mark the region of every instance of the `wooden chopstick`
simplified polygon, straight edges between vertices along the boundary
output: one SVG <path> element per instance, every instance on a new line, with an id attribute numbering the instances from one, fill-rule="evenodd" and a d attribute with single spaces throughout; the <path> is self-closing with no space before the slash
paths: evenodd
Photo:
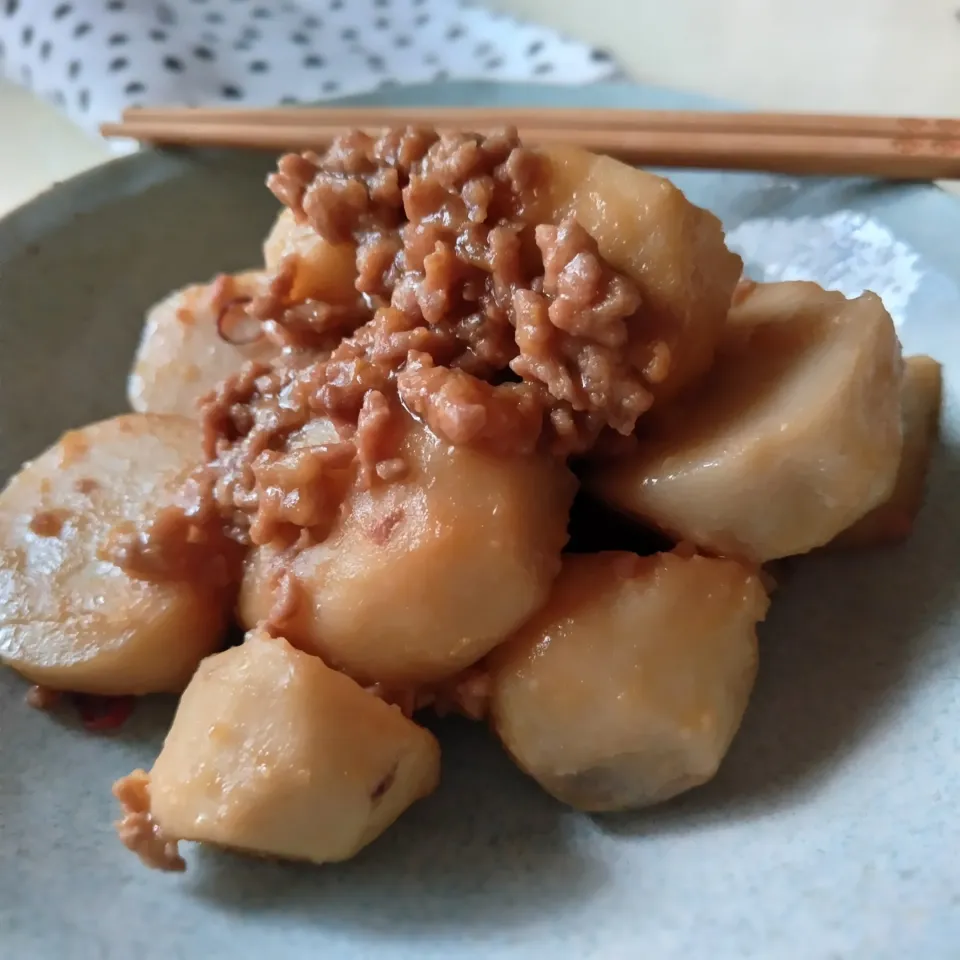
<path id="1" fill-rule="evenodd" d="M 897 179 L 948 179 L 960 177 L 960 122 L 951 120 L 820 116 L 816 115 L 655 113 L 632 111 L 518 111 L 455 109 L 388 110 L 380 108 L 293 108 L 263 111 L 167 109 L 130 111 L 130 120 L 101 127 L 103 135 L 128 137 L 150 143 L 272 149 L 324 149 L 335 136 L 352 127 L 375 128 L 414 122 L 446 129 L 488 130 L 515 124 L 527 144 L 542 146 L 573 145 L 619 157 L 629 162 L 650 165 L 828 175 L 861 175 Z M 915 135 L 913 123 L 930 125 L 937 135 Z M 616 114 L 608 124 L 603 119 L 607 114 Z"/>
<path id="2" fill-rule="evenodd" d="M 772 134 L 799 134 L 960 140 L 960 119 L 827 114 L 560 108 L 468 108 L 302 107 L 257 109 L 221 108 L 143 107 L 124 110 L 124 123 L 143 122 L 239 123 L 264 125 L 317 124 L 322 126 L 389 127 L 409 124 L 468 129 L 472 123 L 479 129 L 508 126 L 586 129 L 611 129 Z"/>

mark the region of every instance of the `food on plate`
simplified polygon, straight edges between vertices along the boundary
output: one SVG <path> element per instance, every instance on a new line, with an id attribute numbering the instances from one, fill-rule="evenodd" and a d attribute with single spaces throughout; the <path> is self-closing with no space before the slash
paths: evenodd
<path id="1" fill-rule="evenodd" d="M 49 688 L 87 693 L 118 695 L 183 690 L 202 658 L 219 648 L 227 623 L 230 598 L 228 565 L 217 536 L 197 529 L 197 541 L 173 543 L 182 560 L 182 570 L 151 569 L 149 556 L 137 555 L 135 531 L 145 518 L 165 524 L 163 505 L 173 504 L 189 474 L 202 460 L 199 429 L 194 421 L 174 416 L 128 414 L 68 432 L 40 457 L 25 465 L 0 494 L 0 659 L 33 682 Z M 172 526 L 156 535 L 178 540 L 175 517 Z"/>
<path id="2" fill-rule="evenodd" d="M 512 758 L 546 790 L 561 801 L 584 811 L 610 811 L 656 804 L 713 777 L 740 724 L 758 670 L 756 624 L 764 618 L 769 603 L 757 572 L 734 561 L 701 557 L 682 550 L 645 557 L 623 552 L 567 556 L 548 603 L 491 656 L 491 723 Z"/>
<path id="3" fill-rule="evenodd" d="M 645 429 L 640 425 L 636 450 L 619 459 L 595 465 L 586 480 L 588 488 L 607 503 L 677 539 L 687 540 L 710 552 L 760 562 L 807 552 L 823 545 L 890 496 L 895 484 L 902 443 L 900 407 L 901 353 L 892 320 L 877 296 L 868 293 L 851 300 L 805 281 L 752 285 L 733 308 L 713 368 L 704 383 Z"/>
<path id="4" fill-rule="evenodd" d="M 168 296 L 149 311 L 128 382 L 128 400 L 134 411 L 196 417 L 198 400 L 247 360 L 268 361 L 280 353 L 278 347 L 261 335 L 260 323 L 247 317 L 246 306 L 251 300 L 266 291 L 270 279 L 264 272 L 250 272 L 232 276 L 223 274 L 211 283 L 189 286 Z"/>
<path id="5" fill-rule="evenodd" d="M 128 797 L 125 820 L 119 827 L 123 840 L 156 867 L 180 868 L 174 842 L 185 839 L 205 842 L 253 853 L 323 862 L 348 859 L 382 833 L 410 804 L 434 791 L 440 777 L 440 748 L 433 735 L 338 671 L 326 667 L 321 659 L 295 650 L 285 640 L 254 631 L 242 644 L 204 660 L 183 695 L 170 731 L 148 777 L 140 771 L 114 787 L 121 798 Z"/>
<path id="6" fill-rule="evenodd" d="M 567 517 L 576 482 L 564 463 L 544 453 L 498 455 L 466 446 L 450 446 L 408 416 L 401 416 L 396 454 L 405 465 L 405 474 L 394 481 L 370 486 L 358 474 L 328 537 L 291 555 L 285 547 L 274 543 L 256 547 L 249 556 L 239 607 L 242 622 L 250 628 L 269 619 L 281 592 L 290 605 L 277 627 L 291 642 L 364 683 L 432 683 L 449 677 L 475 662 L 518 627 L 544 602 L 560 566 L 560 554 L 567 537 Z"/>
<path id="7" fill-rule="evenodd" d="M 291 303 L 299 304 L 309 300 L 335 305 L 350 306 L 357 303 L 359 296 L 354 284 L 355 276 L 355 247 L 351 242 L 332 244 L 323 239 L 309 223 L 297 221 L 291 209 L 285 209 L 279 215 L 264 244 L 263 251 L 266 269 L 274 276 L 284 276 L 289 286 L 287 295 Z"/>
<path id="8" fill-rule="evenodd" d="M 596 242 L 601 259 L 636 283 L 642 306 L 638 320 L 642 333 L 632 338 L 628 348 L 637 364 L 649 374 L 649 390 L 661 400 L 677 394 L 709 369 L 742 268 L 741 259 L 724 246 L 722 224 L 713 214 L 690 203 L 671 181 L 605 156 L 570 147 L 545 150 L 549 165 L 549 194 L 552 216 L 559 221 L 571 216 Z"/>
<path id="9" fill-rule="evenodd" d="M 414 718 L 455 712 L 490 725 L 516 763 L 559 800 L 589 812 L 644 807 L 704 783 L 714 775 L 741 723 L 757 669 L 757 624 L 765 618 L 773 582 L 768 561 L 851 539 L 872 543 L 905 532 L 919 507 L 939 406 L 939 367 L 927 357 L 903 362 L 893 323 L 872 293 L 850 300 L 808 283 L 752 284 L 714 216 L 690 203 L 668 180 L 580 150 L 526 148 L 511 131 L 484 136 L 407 128 L 340 136 L 326 152 L 284 155 L 267 184 L 284 206 L 263 246 L 264 267 L 175 292 L 150 312 L 129 383 L 130 404 L 140 412 L 74 431 L 13 478 L 0 496 L 0 658 L 41 687 L 32 700 L 50 705 L 55 689 L 116 696 L 186 688 L 164 747 L 149 773 L 139 770 L 117 782 L 120 839 L 152 867 L 183 869 L 179 840 L 198 841 L 262 855 L 326 862 L 353 857 L 439 782 L 439 744 Z M 247 633 L 241 644 L 223 651 L 230 610 Z M 123 712 L 98 703 L 97 729 L 116 725 Z"/>
<path id="10" fill-rule="evenodd" d="M 741 259 L 727 250 L 717 219 L 693 205 L 663 179 L 618 165 L 598 171 L 584 161 L 579 168 L 525 147 L 510 133 L 479 137 L 406 128 L 375 139 L 358 132 L 343 138 L 322 157 L 310 153 L 284 157 L 268 183 L 299 224 L 312 228 L 328 245 L 355 245 L 355 287 L 372 305 L 385 307 L 335 351 L 338 366 L 362 350 L 377 369 L 394 371 L 413 349 L 427 394 L 414 401 L 414 411 L 449 440 L 494 430 L 480 423 L 480 406 L 496 406 L 516 442 L 528 444 L 543 431 L 560 452 L 589 450 L 605 427 L 627 436 L 669 381 L 684 382 L 707 364 L 682 359 L 685 352 L 708 359 L 741 269 Z M 610 233 L 578 219 L 597 191 L 609 188 L 609 200 L 599 204 L 613 211 L 623 230 L 640 219 L 649 262 L 645 269 L 610 241 Z M 601 242 L 621 258 L 617 264 L 604 258 Z M 469 399 L 473 417 L 453 417 Z M 289 326 L 281 304 L 275 322 Z M 545 413 L 541 430 L 535 430 L 539 409 Z M 325 317 L 315 328 L 329 329 L 332 322 Z"/>
<path id="11" fill-rule="evenodd" d="M 927 472 L 937 439 L 942 398 L 942 368 L 938 362 L 927 356 L 905 357 L 901 399 L 901 411 L 903 435 L 903 447 L 893 493 L 889 498 L 836 537 L 830 545 L 837 547 L 867 547 L 901 541 L 908 537 L 922 505 Z"/>

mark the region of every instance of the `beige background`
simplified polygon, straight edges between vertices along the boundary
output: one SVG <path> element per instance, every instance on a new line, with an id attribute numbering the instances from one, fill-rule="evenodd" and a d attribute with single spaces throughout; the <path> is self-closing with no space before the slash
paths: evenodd
<path id="1" fill-rule="evenodd" d="M 608 47 L 636 78 L 771 108 L 960 115 L 960 0 L 487 0 L 501 9 L 562 28 L 572 35 Z M 106 158 L 104 147 L 79 132 L 49 107 L 0 80 L 0 200 L 0 214 L 53 183 Z"/>

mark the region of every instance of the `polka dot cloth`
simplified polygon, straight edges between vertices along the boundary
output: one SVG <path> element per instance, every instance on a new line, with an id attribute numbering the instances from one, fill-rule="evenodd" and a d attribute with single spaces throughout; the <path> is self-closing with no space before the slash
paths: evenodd
<path id="1" fill-rule="evenodd" d="M 116 119 L 125 107 L 138 104 L 259 105 L 306 102 L 372 91 L 384 86 L 450 79 L 528 80 L 573 84 L 609 79 L 618 71 L 608 54 L 564 38 L 555 32 L 455 0 L 0 0 L 0 71 L 56 104 L 78 123 L 93 131 L 104 120 Z"/>

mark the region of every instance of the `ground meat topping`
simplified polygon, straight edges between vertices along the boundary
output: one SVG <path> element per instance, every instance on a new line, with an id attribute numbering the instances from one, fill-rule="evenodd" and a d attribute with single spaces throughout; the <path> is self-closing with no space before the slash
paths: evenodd
<path id="1" fill-rule="evenodd" d="M 315 531 L 318 540 L 324 539 L 334 523 L 354 472 L 356 449 L 352 443 L 336 442 L 298 448 L 285 453 L 268 450 L 262 451 L 252 465 L 254 488 L 252 498 L 247 505 L 252 518 L 249 531 L 250 541 L 255 544 L 270 543 L 282 534 L 284 525 L 291 527 L 290 535 L 294 540 L 302 527 Z"/>
<path id="2" fill-rule="evenodd" d="M 521 146 L 514 130 L 490 136 L 444 133 L 410 127 L 374 137 L 359 131 L 340 138 L 325 152 L 285 156 L 267 184 L 300 224 L 307 224 L 326 242 L 355 249 L 357 302 L 345 305 L 298 298 L 296 254 L 281 261 L 269 283 L 246 305 L 246 313 L 284 352 L 272 365 L 249 364 L 203 400 L 202 417 L 207 465 L 204 481 L 219 520 L 239 543 L 292 545 L 306 530 L 314 543 L 329 535 L 352 483 L 366 489 L 402 477 L 407 470 L 400 453 L 404 408 L 450 444 L 472 444 L 503 455 L 523 455 L 540 447 L 562 457 L 589 452 L 608 435 L 629 435 L 652 400 L 648 388 L 670 370 L 669 348 L 645 341 L 642 361 L 630 357 L 631 331 L 644 320 L 637 285 L 604 262 L 593 239 L 572 217 L 558 224 L 542 222 L 549 166 L 540 155 Z M 334 434 L 318 443 L 296 439 L 315 422 L 327 422 Z M 234 310 L 228 287 L 220 283 L 218 296 Z"/>
<path id="3" fill-rule="evenodd" d="M 544 268 L 542 291 L 524 290 L 515 291 L 516 339 L 521 353 L 509 366 L 522 378 L 542 382 L 554 398 L 568 404 L 572 410 L 599 413 L 610 427 L 625 435 L 632 432 L 638 418 L 653 402 L 641 372 L 633 368 L 625 350 L 629 337 L 627 322 L 640 308 L 640 297 L 634 285 L 601 262 L 594 240 L 570 217 L 557 226 L 538 225 L 535 239 L 543 254 Z"/>
<path id="4" fill-rule="evenodd" d="M 300 222 L 307 222 L 329 243 L 356 243 L 357 290 L 432 325 L 444 320 L 453 330 L 466 315 L 472 318 L 463 328 L 465 347 L 489 364 L 503 365 L 517 353 L 509 333 L 507 284 L 525 279 L 510 260 L 516 258 L 519 245 L 515 234 L 535 208 L 544 179 L 544 163 L 537 155 L 521 146 L 514 131 L 486 137 L 468 134 L 440 134 L 409 127 L 376 139 L 358 132 L 339 139 L 322 158 L 311 153 L 283 158 L 267 184 Z"/>
<path id="5" fill-rule="evenodd" d="M 202 580 L 216 586 L 223 586 L 236 581 L 242 557 L 234 541 L 226 535 L 213 493 L 215 478 L 210 468 L 200 467 L 185 481 L 173 502 L 163 505 L 140 523 L 121 523 L 114 526 L 98 549 L 98 558 L 121 567 L 130 577 L 152 581 L 189 581 Z"/>
<path id="6" fill-rule="evenodd" d="M 153 818 L 150 809 L 150 777 L 144 770 L 137 770 L 113 784 L 113 794 L 120 803 L 123 816 L 115 825 L 120 840 L 128 849 L 137 854 L 143 863 L 149 867 L 166 871 L 182 872 L 187 866 L 178 852 L 178 840 L 167 837 Z"/>
<path id="7" fill-rule="evenodd" d="M 624 277 L 603 264 L 598 252 L 596 243 L 574 219 L 568 217 L 559 226 L 539 225 L 534 234 L 544 262 L 543 293 L 552 299 L 547 313 L 554 326 L 572 335 L 589 338 L 601 346 L 621 349 L 628 341 L 627 319 L 639 310 L 640 297 L 636 287 Z"/>
<path id="8" fill-rule="evenodd" d="M 407 409 L 423 420 L 437 434 L 454 444 L 475 444 L 505 454 L 526 454 L 535 450 L 543 425 L 543 406 L 541 393 L 529 383 L 507 383 L 495 386 L 465 372 L 435 365 L 429 355 L 411 351 L 404 369 L 398 376 L 397 383 L 400 397 Z"/>
<path id="9" fill-rule="evenodd" d="M 244 310 L 248 326 L 252 325 L 285 352 L 308 351 L 313 354 L 331 351 L 344 336 L 351 333 L 368 318 L 368 312 L 360 301 L 350 304 L 332 304 L 313 299 L 297 300 L 295 290 L 297 266 L 295 257 L 287 256 L 281 262 L 265 290 L 254 297 L 247 299 Z M 239 323 L 234 319 L 232 329 L 236 329 Z"/>
<path id="10" fill-rule="evenodd" d="M 355 438 L 360 410 L 342 409 L 340 440 L 332 430 L 329 440 L 314 442 L 302 430 L 327 412 L 322 397 L 316 396 L 322 387 L 337 388 L 323 377 L 327 360 L 304 365 L 279 363 L 269 370 L 250 364 L 203 400 L 201 407 L 208 464 L 205 472 L 212 481 L 212 500 L 231 537 L 242 543 L 268 543 L 275 539 L 296 540 L 301 527 L 310 529 L 318 541 L 326 537 L 337 515 L 357 468 L 358 445 Z M 359 407 L 369 386 L 350 392 Z M 354 376 L 346 376 L 347 385 L 354 382 Z"/>
<path id="11" fill-rule="evenodd" d="M 396 418 L 387 397 L 380 391 L 371 389 L 365 394 L 358 418 L 355 440 L 362 486 L 367 490 L 386 474 L 392 479 L 397 478 L 398 462 L 402 466 L 405 462 L 398 456 L 400 436 L 396 428 Z"/>

